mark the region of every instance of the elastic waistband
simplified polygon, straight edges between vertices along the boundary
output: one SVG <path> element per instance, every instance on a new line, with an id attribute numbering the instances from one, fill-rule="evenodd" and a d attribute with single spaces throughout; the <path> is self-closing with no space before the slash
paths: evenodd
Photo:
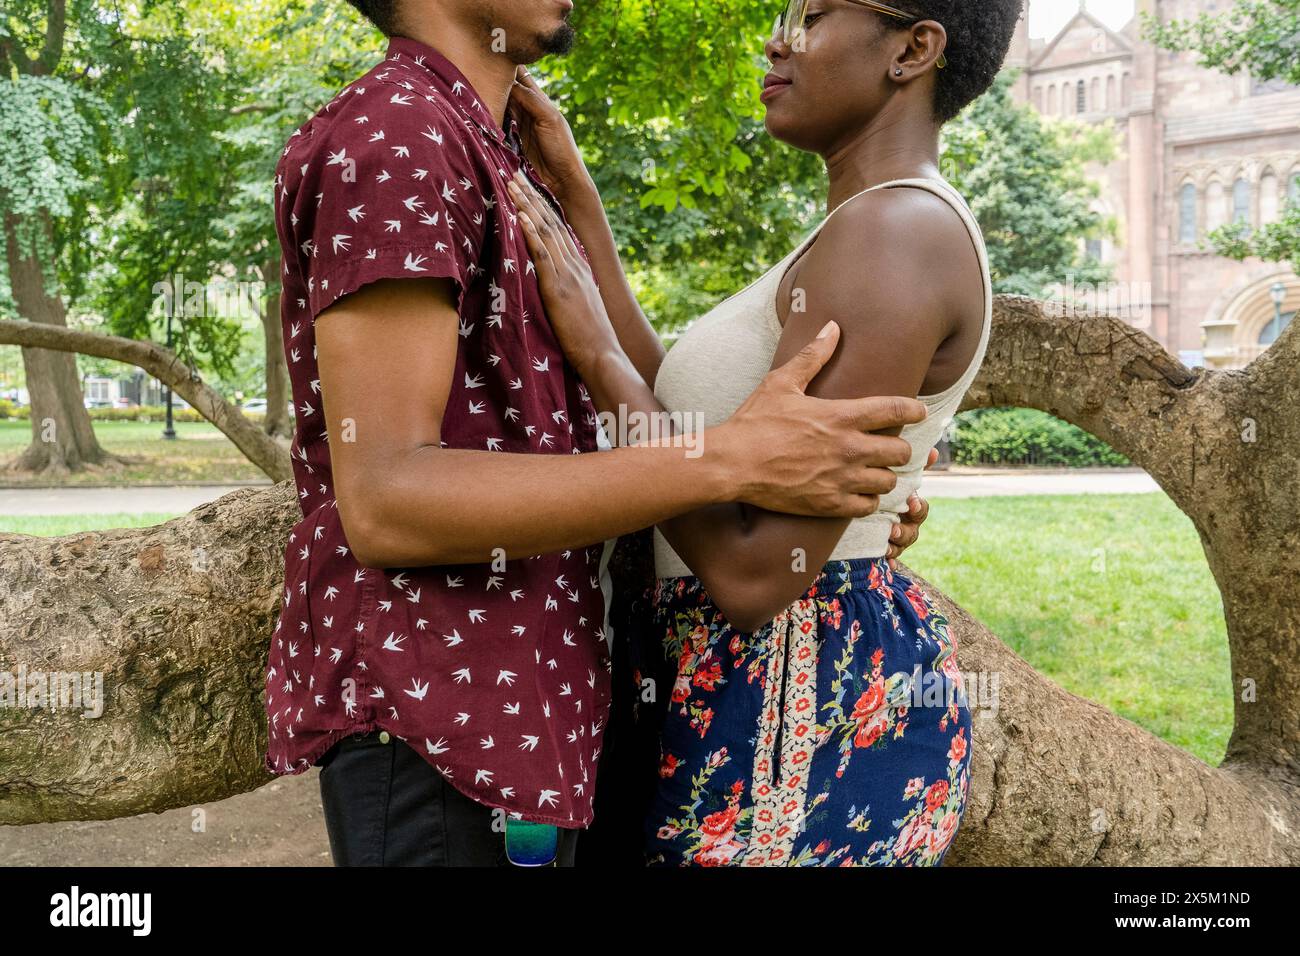
<path id="1" fill-rule="evenodd" d="M 848 559 L 835 559 L 826 563 L 812 584 L 817 586 L 828 580 L 837 584 L 848 581 L 856 585 L 868 583 L 874 575 L 885 580 L 892 578 L 901 578 L 909 581 L 903 573 L 891 570 L 886 556 Z M 671 588 L 679 582 L 686 582 L 688 587 L 698 582 L 698 578 L 693 575 L 663 577 L 658 580 L 664 589 Z"/>

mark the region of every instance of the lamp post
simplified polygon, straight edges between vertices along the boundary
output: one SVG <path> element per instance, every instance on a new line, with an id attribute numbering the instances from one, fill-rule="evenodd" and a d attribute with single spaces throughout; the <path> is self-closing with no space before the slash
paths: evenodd
<path id="1" fill-rule="evenodd" d="M 165 440 L 175 440 L 177 436 L 174 426 L 172 402 L 172 392 L 170 386 L 164 385 L 163 396 L 165 416 L 165 426 L 161 437 Z M 174 290 L 172 295 L 167 296 L 166 304 L 166 345 L 169 352 L 172 347 L 172 321 L 175 308 L 175 297 L 178 293 Z"/>
<path id="2" fill-rule="evenodd" d="M 1270 287 L 1270 295 L 1275 307 L 1275 314 L 1273 320 L 1267 328 L 1267 344 L 1272 344 L 1282 332 L 1282 305 L 1285 300 L 1287 291 L 1285 285 L 1279 280 Z"/>

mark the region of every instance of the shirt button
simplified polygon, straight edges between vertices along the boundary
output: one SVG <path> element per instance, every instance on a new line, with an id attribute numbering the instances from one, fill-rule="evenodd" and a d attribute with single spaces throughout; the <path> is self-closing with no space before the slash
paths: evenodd
<path id="1" fill-rule="evenodd" d="M 381 743 L 386 744 L 390 742 L 391 738 L 390 734 L 386 731 L 382 731 L 379 735 L 379 739 Z"/>

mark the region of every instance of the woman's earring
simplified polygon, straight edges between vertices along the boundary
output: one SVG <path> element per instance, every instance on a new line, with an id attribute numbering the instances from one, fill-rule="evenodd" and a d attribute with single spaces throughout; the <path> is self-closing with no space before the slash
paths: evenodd
<path id="1" fill-rule="evenodd" d="M 897 76 L 902 76 L 904 71 L 900 68 L 895 68 L 894 75 Z"/>

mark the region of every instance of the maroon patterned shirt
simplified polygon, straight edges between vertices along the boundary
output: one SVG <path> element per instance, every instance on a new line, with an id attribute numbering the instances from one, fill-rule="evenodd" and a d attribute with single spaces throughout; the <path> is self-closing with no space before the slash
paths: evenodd
<path id="1" fill-rule="evenodd" d="M 314 337 L 314 318 L 339 298 L 381 278 L 450 277 L 456 289 L 460 324 L 454 379 L 442 424 L 442 446 L 504 453 L 567 454 L 599 450 L 596 410 L 546 320 L 534 269 L 506 185 L 521 164 L 544 195 L 549 195 L 520 155 L 513 122 L 501 129 L 456 66 L 428 45 L 394 37 L 385 60 L 343 91 L 292 136 L 277 167 L 275 209 L 283 260 L 282 324 L 297 419 L 291 453 L 302 516 L 285 547 L 286 582 L 267 667 L 268 770 L 278 774 L 304 773 L 333 743 L 349 734 L 383 728 L 413 747 L 457 789 L 482 803 L 567 828 L 590 824 L 597 763 L 609 701 L 607 544 L 492 564 L 364 569 L 352 556 L 337 511 Z M 402 341 L 376 340 L 376 350 L 403 349 Z"/>

